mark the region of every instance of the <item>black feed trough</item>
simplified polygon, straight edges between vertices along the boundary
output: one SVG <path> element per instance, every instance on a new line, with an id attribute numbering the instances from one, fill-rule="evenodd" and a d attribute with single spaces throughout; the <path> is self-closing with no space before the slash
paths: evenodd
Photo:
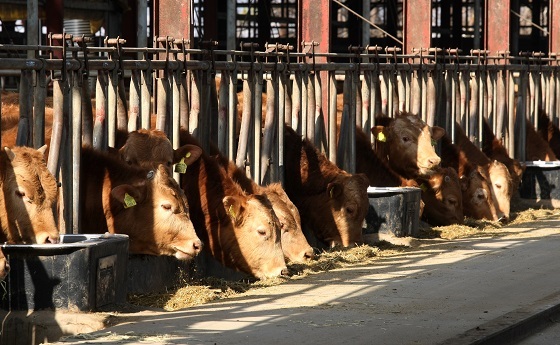
<path id="1" fill-rule="evenodd" d="M 531 161 L 525 162 L 526 168 L 519 189 L 519 194 L 522 199 L 533 199 L 541 201 L 549 201 L 560 200 L 560 161 Z"/>
<path id="2" fill-rule="evenodd" d="M 405 236 L 417 237 L 419 229 L 419 223 L 421 192 L 420 188 L 408 187 L 368 187 L 369 209 L 366 218 L 366 227 L 364 230 L 364 236 L 367 242 L 367 236 L 380 233 L 393 235 L 397 237 L 407 237 Z"/>
<path id="3" fill-rule="evenodd" d="M 83 311 L 91 311 L 110 308 L 126 302 L 126 284 L 129 242 L 127 235 L 110 235 L 68 234 L 61 236 L 61 242 L 57 244 L 29 245 L 2 245 L 2 250 L 10 262 L 11 270 L 4 283 L 6 291 L 2 295 L 1 308 L 5 310 L 50 310 L 63 309 Z"/>

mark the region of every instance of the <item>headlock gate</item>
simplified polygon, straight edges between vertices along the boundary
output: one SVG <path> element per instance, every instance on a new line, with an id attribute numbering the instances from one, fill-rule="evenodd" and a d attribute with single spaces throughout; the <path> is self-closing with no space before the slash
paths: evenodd
<path id="1" fill-rule="evenodd" d="M 103 47 L 90 47 L 87 38 L 63 34 L 51 34 L 48 38 L 64 41 L 62 46 L 42 46 L 0 45 L 0 75 L 19 75 L 20 114 L 17 144 L 39 147 L 45 142 L 45 103 L 52 87 L 53 114 L 48 167 L 63 184 L 64 218 L 66 232 L 79 232 L 78 209 L 80 194 L 78 182 L 81 144 L 87 144 L 102 149 L 118 146 L 116 131 L 131 131 L 141 128 L 157 128 L 167 133 L 175 148 L 179 147 L 179 128 L 187 129 L 199 139 L 204 149 L 208 150 L 211 142 L 259 183 L 283 180 L 283 122 L 289 124 L 323 150 L 330 159 L 349 172 L 355 171 L 354 123 L 369 134 L 378 113 L 393 116 L 399 110 L 420 115 L 428 124 L 442 126 L 453 136 L 455 125 L 460 125 L 477 146 L 482 142 L 482 118 L 487 119 L 512 156 L 525 162 L 525 118 L 536 127 L 539 111 L 544 111 L 556 125 L 560 102 L 560 56 L 532 52 L 512 56 L 506 51 L 491 57 L 487 51 L 477 50 L 465 55 L 457 49 L 416 49 L 409 54 L 401 54 L 400 48 L 350 47 L 347 54 L 314 53 L 315 42 L 303 42 L 300 52 L 290 45 L 268 44 L 263 49 L 252 43 L 242 43 L 238 51 L 215 50 L 216 42 L 204 42 L 205 49 L 190 49 L 188 40 L 156 36 L 153 47 L 126 47 L 124 39 L 105 39 Z M 341 137 L 337 141 L 337 123 Z"/>

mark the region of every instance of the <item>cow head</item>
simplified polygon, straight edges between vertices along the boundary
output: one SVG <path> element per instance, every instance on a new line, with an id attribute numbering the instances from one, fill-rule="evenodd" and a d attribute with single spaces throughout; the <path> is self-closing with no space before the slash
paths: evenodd
<path id="1" fill-rule="evenodd" d="M 376 139 L 376 149 L 383 159 L 387 159 L 391 168 L 406 178 L 415 178 L 419 176 L 429 176 L 440 163 L 441 159 L 436 153 L 433 146 L 433 141 L 438 140 L 445 134 L 445 130 L 437 126 L 430 127 L 416 115 L 402 113 L 393 118 L 379 118 L 379 124 L 373 127 L 371 131 Z"/>
<path id="2" fill-rule="evenodd" d="M 0 158 L 2 166 L 2 194 L 0 198 L 0 219 L 4 236 L 7 242 L 32 244 L 59 243 L 59 232 L 55 222 L 53 210 L 58 198 L 58 189 L 56 180 L 47 168 L 44 159 L 47 147 L 46 145 L 37 150 L 26 147 L 5 148 Z"/>
<path id="3" fill-rule="evenodd" d="M 510 209 L 510 203 L 513 192 L 513 184 L 511 176 L 506 166 L 502 163 L 494 160 L 487 166 L 485 170 L 488 171 L 488 180 L 490 181 L 493 200 L 494 200 L 498 219 L 500 221 L 505 222 L 509 219 Z"/>
<path id="4" fill-rule="evenodd" d="M 463 199 L 463 208 L 465 216 L 476 219 L 498 220 L 490 184 L 488 180 L 484 176 L 485 174 L 480 172 L 482 167 L 478 167 L 470 171 L 460 177 Z"/>
<path id="5" fill-rule="evenodd" d="M 339 245 L 349 247 L 363 243 L 362 228 L 363 224 L 369 205 L 369 200 L 367 194 L 367 188 L 369 184 L 367 177 L 363 174 L 357 174 L 353 175 L 344 173 L 336 176 L 327 186 L 325 191 L 319 194 L 307 196 L 301 206 L 307 209 L 312 209 L 314 212 L 307 212 L 308 216 L 305 220 L 318 239 L 328 244 L 332 247 Z"/>
<path id="6" fill-rule="evenodd" d="M 202 247 L 202 242 L 197 236 L 190 218 L 186 198 L 176 181 L 169 175 L 167 167 L 160 164 L 156 170 L 150 170 L 147 174 L 146 179 L 133 185 L 125 184 L 114 187 L 111 191 L 111 195 L 114 200 L 112 213 L 115 232 L 130 235 L 130 252 L 138 254 L 163 255 L 169 255 L 184 260 L 192 259 L 199 253 Z M 148 228 L 140 226 L 132 226 L 132 224 L 154 224 Z M 151 231 L 151 234 L 146 234 L 145 231 Z"/>
<path id="7" fill-rule="evenodd" d="M 422 190 L 422 199 L 425 204 L 422 216 L 429 224 L 436 226 L 444 226 L 454 224 L 462 224 L 464 220 L 463 206 L 461 184 L 455 169 L 451 168 L 440 168 L 426 180 L 421 183 L 420 187 Z"/>
<path id="8" fill-rule="evenodd" d="M 274 183 L 262 188 L 262 191 L 267 197 L 271 203 L 273 209 L 280 222 L 281 230 L 281 243 L 284 254 L 287 260 L 293 262 L 305 262 L 313 259 L 314 255 L 313 250 L 307 241 L 303 233 L 301 226 L 301 221 L 299 212 L 282 187 L 280 183 Z"/>
<path id="9" fill-rule="evenodd" d="M 184 145 L 174 150 L 170 141 L 167 137 L 164 132 L 157 130 L 149 130 L 142 129 L 129 133 L 125 145 L 118 151 L 121 159 L 131 165 L 141 166 L 147 168 L 157 167 L 159 164 L 163 164 L 171 175 L 173 166 L 177 163 L 176 170 L 181 173 L 180 169 L 186 169 L 187 166 L 195 162 L 200 157 L 202 150 L 197 145 Z"/>
<path id="10" fill-rule="evenodd" d="M 273 210 L 270 202 L 266 196 L 258 194 L 248 195 L 230 195 L 223 198 L 224 208 L 233 226 L 233 231 L 220 231 L 218 235 L 221 246 L 229 260 L 223 263 L 233 268 L 249 273 L 258 278 L 271 278 L 288 275 L 288 271 L 286 266 L 282 249 L 280 231 L 281 226 Z"/>

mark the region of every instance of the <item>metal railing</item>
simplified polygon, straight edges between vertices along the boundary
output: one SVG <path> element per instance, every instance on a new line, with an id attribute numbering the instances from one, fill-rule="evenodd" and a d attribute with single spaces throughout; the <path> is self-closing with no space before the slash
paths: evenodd
<path id="1" fill-rule="evenodd" d="M 167 37 L 155 37 L 154 48 L 125 47 L 124 39 L 105 39 L 103 47 L 89 47 L 85 38 L 63 34 L 48 36 L 62 41 L 63 45 L 35 46 L 0 45 L 0 56 L 15 56 L 14 52 L 34 52 L 36 58 L 0 57 L 0 75 L 12 75 L 19 70 L 20 115 L 17 145 L 40 147 L 45 141 L 45 98 L 53 92 L 53 126 L 48 167 L 63 183 L 66 232 L 79 232 L 78 208 L 80 196 L 79 185 L 80 147 L 86 143 L 100 149 L 115 146 L 116 130 L 131 131 L 141 128 L 156 128 L 166 132 L 175 148 L 179 146 L 179 128 L 186 129 L 200 140 L 205 150 L 213 143 L 257 182 L 283 181 L 283 124 L 287 123 L 325 152 L 329 159 L 352 173 L 355 169 L 354 123 L 368 133 L 378 114 L 394 115 L 397 110 L 417 114 L 429 124 L 443 126 L 453 138 L 455 125 L 459 124 L 477 146 L 482 143 L 482 119 L 487 120 L 513 157 L 525 161 L 525 119 L 537 127 L 538 112 L 543 109 L 556 124 L 560 104 L 559 59 L 556 54 L 524 53 L 515 57 L 504 51 L 493 57 L 486 51 L 477 50 L 463 56 L 459 50 L 434 48 L 414 50 L 412 54 L 400 54 L 399 48 L 350 47 L 347 54 L 316 53 L 316 42 L 304 42 L 299 53 L 290 45 L 267 44 L 261 52 L 254 43 L 242 43 L 239 51 L 215 50 L 216 42 L 204 42 L 205 49 L 189 49 L 189 41 Z M 90 88 L 90 80 L 95 80 L 95 91 Z M 95 94 L 95 112 L 91 101 Z M 337 140 L 337 122 L 341 138 Z M 238 92 L 242 100 L 239 107 Z"/>

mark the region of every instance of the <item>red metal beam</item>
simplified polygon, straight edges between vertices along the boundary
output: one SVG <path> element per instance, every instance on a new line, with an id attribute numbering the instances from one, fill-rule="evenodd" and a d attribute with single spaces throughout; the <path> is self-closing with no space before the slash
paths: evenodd
<path id="1" fill-rule="evenodd" d="M 490 2 L 486 2 L 485 14 L 486 18 L 485 22 L 484 39 L 484 44 L 485 50 L 489 50 L 491 55 L 495 55 L 499 51 L 506 51 L 510 50 L 510 0 L 494 0 Z"/>
<path id="2" fill-rule="evenodd" d="M 404 0 L 404 15 L 403 19 L 404 33 L 404 46 L 403 53 L 411 53 L 413 48 L 429 48 L 431 45 L 431 0 Z"/>
<path id="3" fill-rule="evenodd" d="M 47 33 L 62 34 L 64 25 L 63 23 L 64 11 L 64 0 L 47 0 L 45 4 L 46 24 L 47 29 Z M 61 58 L 62 56 L 62 51 L 54 51 L 53 53 L 54 57 Z M 63 43 L 59 40 L 53 40 L 53 44 L 57 45 L 61 45 Z"/>
<path id="4" fill-rule="evenodd" d="M 550 1 L 550 19 L 549 24 L 550 22 L 549 33 L 549 52 L 553 52 L 560 53 L 560 1 Z"/>
<path id="5" fill-rule="evenodd" d="M 153 26 L 155 35 L 162 37 L 163 36 L 170 36 L 176 39 L 180 39 L 183 38 L 192 40 L 192 28 L 190 14 L 190 1 L 176 0 L 154 0 L 154 22 Z"/>
<path id="6" fill-rule="evenodd" d="M 297 51 L 303 51 L 302 42 L 309 42 L 314 41 L 320 44 L 314 48 L 314 52 L 329 53 L 331 46 L 331 27 L 330 23 L 331 13 L 331 0 L 300 0 L 299 5 L 298 32 Z M 325 123 L 325 128 L 328 128 L 328 115 L 326 112 L 329 103 L 328 84 L 328 72 L 321 72 L 322 88 L 322 95 L 321 106 Z M 315 62 L 325 62 L 327 58 L 321 57 L 317 57 Z"/>

